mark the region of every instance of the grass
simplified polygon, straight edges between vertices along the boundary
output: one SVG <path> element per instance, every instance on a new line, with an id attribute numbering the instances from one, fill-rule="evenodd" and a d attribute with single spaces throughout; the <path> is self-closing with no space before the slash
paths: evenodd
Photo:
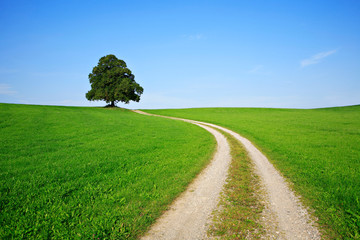
<path id="1" fill-rule="evenodd" d="M 298 109 L 228 108 L 181 109 L 165 110 L 146 110 L 148 112 L 209 122 L 226 127 L 241 134 L 249 139 L 265 153 L 284 176 L 294 183 L 294 189 L 303 196 L 303 201 L 314 209 L 327 238 L 360 239 L 360 105 L 356 106 L 308 110 Z"/>
<path id="2" fill-rule="evenodd" d="M 208 162 L 215 148 L 215 141 L 209 133 L 198 127 L 183 122 L 140 115 L 127 110 L 119 109 L 40 106 L 0 104 L 0 224 L 0 239 L 135 239 L 143 233 Z"/>
<path id="3" fill-rule="evenodd" d="M 253 172 L 253 165 L 241 143 L 235 139 L 229 134 L 221 131 L 226 137 L 230 145 L 232 160 L 229 170 L 228 177 L 220 201 L 218 210 L 215 212 L 213 222 L 209 230 L 210 236 L 214 236 L 223 239 L 260 239 L 260 238 L 264 232 L 260 222 L 261 213 L 264 207 L 259 198 L 260 191 L 259 186 L 259 179 Z"/>

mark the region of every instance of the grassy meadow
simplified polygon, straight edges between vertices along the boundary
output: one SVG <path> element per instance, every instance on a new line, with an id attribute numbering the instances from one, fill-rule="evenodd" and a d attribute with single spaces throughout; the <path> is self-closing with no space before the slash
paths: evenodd
<path id="1" fill-rule="evenodd" d="M 208 162 L 215 148 L 215 141 L 210 133 L 201 128 L 179 121 L 140 115 L 123 109 L 89 108 L 0 104 L 0 223 L 0 239 L 134 239 L 143 233 L 147 228 Z"/>
<path id="2" fill-rule="evenodd" d="M 328 238 L 360 239 L 360 105 L 345 107 L 317 109 L 276 109 L 254 108 L 213 108 L 191 109 L 145 110 L 150 113 L 179 117 L 214 123 L 226 127 L 239 133 L 250 140 L 269 157 L 270 161 L 281 171 L 283 175 L 294 183 L 293 188 L 303 196 L 304 202 L 315 210 L 314 215 L 318 217 L 321 225 L 325 231 Z"/>

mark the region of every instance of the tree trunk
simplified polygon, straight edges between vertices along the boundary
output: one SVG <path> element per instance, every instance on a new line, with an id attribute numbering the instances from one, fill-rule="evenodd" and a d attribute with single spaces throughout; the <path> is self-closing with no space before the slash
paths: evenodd
<path id="1" fill-rule="evenodd" d="M 111 105 L 109 106 L 114 107 L 115 107 L 115 101 L 111 101 Z"/>

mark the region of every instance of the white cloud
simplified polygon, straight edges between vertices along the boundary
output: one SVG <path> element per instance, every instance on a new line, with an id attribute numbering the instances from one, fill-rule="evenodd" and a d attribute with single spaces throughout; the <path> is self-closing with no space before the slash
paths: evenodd
<path id="1" fill-rule="evenodd" d="M 302 67 L 304 67 L 310 65 L 319 63 L 321 60 L 337 52 L 336 48 L 335 50 L 327 51 L 328 52 L 323 52 L 316 54 L 311 57 L 307 59 L 302 60 L 300 63 Z"/>
<path id="2" fill-rule="evenodd" d="M 14 69 L 0 68 L 0 74 L 10 74 L 20 72 L 18 70 Z"/>
<path id="3" fill-rule="evenodd" d="M 258 65 L 254 67 L 248 72 L 251 73 L 258 73 L 260 70 L 264 68 L 264 66 L 262 65 Z"/>
<path id="4" fill-rule="evenodd" d="M 254 67 L 247 73 L 258 73 L 262 70 L 264 66 L 262 65 L 258 65 Z"/>
<path id="5" fill-rule="evenodd" d="M 12 87 L 10 85 L 6 84 L 0 84 L 0 95 L 13 95 L 17 93 L 16 91 L 12 90 Z"/>
<path id="6" fill-rule="evenodd" d="M 249 74 L 260 75 L 267 76 L 271 75 L 271 72 L 267 70 L 265 66 L 261 65 L 257 65 L 255 66 L 248 71 Z"/>
<path id="7" fill-rule="evenodd" d="M 183 35 L 184 38 L 191 40 L 200 40 L 205 38 L 206 37 L 202 34 L 201 34 L 197 33 L 199 34 L 187 35 Z"/>

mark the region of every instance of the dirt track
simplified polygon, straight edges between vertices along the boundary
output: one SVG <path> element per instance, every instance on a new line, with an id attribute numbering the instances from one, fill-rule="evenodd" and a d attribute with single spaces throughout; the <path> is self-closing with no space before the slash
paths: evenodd
<path id="1" fill-rule="evenodd" d="M 217 128 L 230 134 L 243 144 L 255 166 L 255 172 L 260 178 L 264 194 L 263 198 L 265 205 L 265 209 L 263 213 L 263 224 L 267 233 L 265 239 L 321 239 L 320 234 L 306 210 L 297 197 L 280 174 L 262 153 L 247 139 L 232 131 L 222 127 L 212 124 L 184 119 L 169 117 L 165 117 L 173 119 L 180 120 L 192 123 L 204 128 L 213 134 L 217 140 L 218 146 L 217 151 L 214 158 L 207 168 L 201 173 L 181 196 L 170 206 L 170 210 L 164 214 L 142 239 L 202 239 L 206 238 L 207 226 L 210 220 L 210 214 L 216 207 L 221 190 L 226 178 L 229 165 L 231 160 L 229 146 L 224 136 L 211 128 Z M 133 112 L 149 115 L 163 117 L 163 116 L 148 114 L 137 110 Z"/>
<path id="2" fill-rule="evenodd" d="M 229 146 L 224 136 L 212 128 L 200 124 L 194 123 L 213 134 L 217 142 L 217 150 L 211 162 L 197 177 L 188 187 L 186 191 L 180 195 L 170 207 L 170 209 L 161 216 L 156 223 L 152 226 L 150 230 L 142 239 L 162 239 L 166 240 L 177 239 L 202 239 L 206 238 L 207 226 L 211 220 L 211 214 L 217 205 L 219 197 L 226 179 L 229 166 L 231 161 L 230 150 Z"/>

